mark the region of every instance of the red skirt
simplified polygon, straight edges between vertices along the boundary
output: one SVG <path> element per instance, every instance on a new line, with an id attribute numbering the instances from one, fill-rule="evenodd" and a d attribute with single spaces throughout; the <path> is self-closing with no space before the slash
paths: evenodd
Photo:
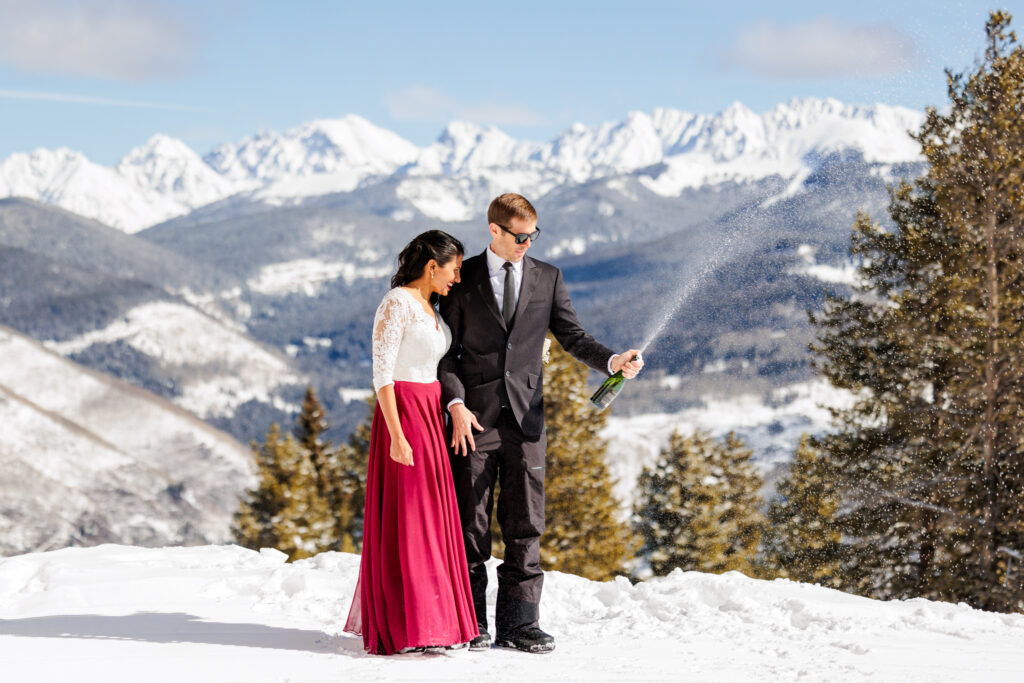
<path id="1" fill-rule="evenodd" d="M 374 415 L 369 449 L 363 543 L 359 579 L 345 630 L 363 636 L 365 650 L 378 654 L 393 654 L 406 647 L 441 646 L 468 642 L 478 635 L 461 527 L 445 440 L 438 381 L 429 384 L 399 381 L 394 384 L 402 432 L 412 447 L 414 466 L 405 466 L 389 458 L 391 439 L 379 405 Z"/>

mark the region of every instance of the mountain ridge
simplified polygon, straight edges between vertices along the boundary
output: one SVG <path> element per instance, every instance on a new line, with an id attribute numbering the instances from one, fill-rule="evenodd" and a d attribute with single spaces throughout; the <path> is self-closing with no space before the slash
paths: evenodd
<path id="1" fill-rule="evenodd" d="M 115 167 L 102 166 L 67 148 L 17 153 L 0 162 L 0 197 L 21 196 L 52 204 L 132 233 L 220 202 L 280 206 L 330 194 L 351 192 L 386 181 L 398 217 L 414 211 L 430 219 L 467 220 L 481 213 L 480 198 L 515 189 L 537 200 L 556 187 L 655 168 L 644 183 L 656 193 L 672 197 L 682 190 L 725 182 L 757 180 L 776 175 L 790 180 L 814 171 L 816 159 L 840 150 L 857 149 L 868 162 L 895 163 L 918 160 L 917 146 L 907 134 L 924 120 L 920 112 L 886 104 L 848 105 L 833 99 L 793 99 L 759 115 L 738 102 L 716 114 L 697 114 L 670 108 L 629 112 L 625 119 L 591 126 L 576 123 L 547 143 L 517 140 L 495 127 L 455 121 L 447 125 L 434 143 L 420 148 L 397 134 L 356 115 L 310 121 L 282 132 L 266 131 L 217 146 L 203 157 L 177 139 L 159 133 L 129 152 Z"/>

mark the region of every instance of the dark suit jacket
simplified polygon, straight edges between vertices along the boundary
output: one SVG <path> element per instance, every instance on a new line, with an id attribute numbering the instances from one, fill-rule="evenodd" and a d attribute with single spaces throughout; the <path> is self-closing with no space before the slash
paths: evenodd
<path id="1" fill-rule="evenodd" d="M 491 287 L 485 253 L 465 260 L 461 272 L 461 282 L 454 287 L 449 295 L 440 299 L 440 312 L 452 331 L 452 346 L 439 365 L 439 378 L 442 385 L 445 405 L 455 398 L 462 398 L 484 429 L 494 426 L 502 405 L 508 405 L 527 438 L 538 438 L 544 430 L 542 356 L 544 336 L 548 330 L 571 355 L 607 376 L 607 362 L 614 352 L 598 342 L 584 330 L 574 310 L 560 269 L 527 256 L 523 260 L 522 282 L 511 331 L 507 330 Z"/>

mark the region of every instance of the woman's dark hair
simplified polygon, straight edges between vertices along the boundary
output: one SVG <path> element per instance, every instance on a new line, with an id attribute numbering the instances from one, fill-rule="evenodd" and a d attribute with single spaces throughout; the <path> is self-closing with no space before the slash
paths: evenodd
<path id="1" fill-rule="evenodd" d="M 418 235 L 403 248 L 398 257 L 398 270 L 391 279 L 391 288 L 407 285 L 422 276 L 426 266 L 431 259 L 443 266 L 456 257 L 465 253 L 463 246 L 459 240 L 449 234 L 439 230 L 430 230 Z"/>

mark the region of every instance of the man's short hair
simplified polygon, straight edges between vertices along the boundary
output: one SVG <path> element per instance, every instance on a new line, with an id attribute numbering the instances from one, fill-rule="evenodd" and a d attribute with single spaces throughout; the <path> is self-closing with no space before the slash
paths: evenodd
<path id="1" fill-rule="evenodd" d="M 489 206 L 487 213 L 488 222 L 505 225 L 513 218 L 518 218 L 522 220 L 537 221 L 537 212 L 529 201 L 521 195 L 514 193 L 505 193 L 494 199 Z"/>

